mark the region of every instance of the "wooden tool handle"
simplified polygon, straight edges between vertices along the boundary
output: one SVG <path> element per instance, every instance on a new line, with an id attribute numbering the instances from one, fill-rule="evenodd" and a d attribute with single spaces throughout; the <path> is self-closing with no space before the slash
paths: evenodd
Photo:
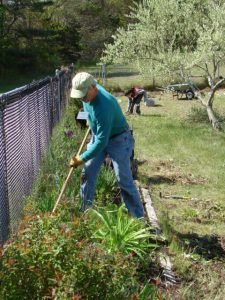
<path id="1" fill-rule="evenodd" d="M 52 215 L 54 213 L 58 205 L 58 204 L 60 201 L 66 188 L 70 178 L 74 169 L 75 168 L 71 167 L 66 179 L 63 185 L 59 195 L 52 211 Z M 88 136 L 90 132 L 90 127 L 89 127 L 81 144 L 79 149 L 77 153 L 77 155 L 81 155 L 80 154 L 84 146 Z"/>

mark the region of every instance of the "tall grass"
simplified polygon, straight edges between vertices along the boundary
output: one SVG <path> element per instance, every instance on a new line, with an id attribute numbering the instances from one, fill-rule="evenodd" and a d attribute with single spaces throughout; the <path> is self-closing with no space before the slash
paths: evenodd
<path id="1" fill-rule="evenodd" d="M 27 200 L 28 203 L 32 202 L 37 210 L 44 212 L 52 210 L 68 173 L 70 169 L 69 164 L 70 159 L 75 155 L 84 137 L 85 131 L 80 128 L 76 125 L 74 117 L 77 109 L 76 106 L 72 106 L 66 111 L 65 116 L 60 124 L 58 124 L 54 130 L 49 149 L 42 161 L 42 166 L 33 190 L 33 192 Z M 73 174 L 66 190 L 64 198 L 70 201 L 76 201 L 76 197 L 79 193 L 79 185 L 80 179 L 79 170 L 74 170 Z"/>

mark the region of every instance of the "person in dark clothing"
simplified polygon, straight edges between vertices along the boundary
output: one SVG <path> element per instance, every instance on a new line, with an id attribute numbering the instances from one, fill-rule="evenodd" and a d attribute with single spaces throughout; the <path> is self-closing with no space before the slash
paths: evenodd
<path id="1" fill-rule="evenodd" d="M 140 105 L 140 101 L 141 103 L 142 98 L 144 98 L 144 102 L 146 102 L 147 97 L 147 93 L 146 92 L 143 88 L 136 86 L 134 86 L 126 92 L 125 91 L 125 96 L 129 97 L 128 98 L 128 105 L 127 109 L 126 114 L 133 114 L 134 106 L 136 114 L 141 114 Z"/>

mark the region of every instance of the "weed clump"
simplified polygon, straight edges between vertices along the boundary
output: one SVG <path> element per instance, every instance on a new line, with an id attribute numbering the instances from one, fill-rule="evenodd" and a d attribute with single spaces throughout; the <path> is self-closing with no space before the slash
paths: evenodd
<path id="1" fill-rule="evenodd" d="M 192 107 L 187 115 L 187 121 L 194 123 L 209 123 L 209 120 L 207 112 L 205 108 L 199 107 Z M 215 115 L 219 122 L 224 122 L 225 120 L 225 116 L 221 115 L 218 111 L 215 111 Z"/>

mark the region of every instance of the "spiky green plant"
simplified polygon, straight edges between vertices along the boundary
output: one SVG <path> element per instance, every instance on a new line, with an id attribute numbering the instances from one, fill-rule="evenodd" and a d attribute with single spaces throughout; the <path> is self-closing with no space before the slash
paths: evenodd
<path id="1" fill-rule="evenodd" d="M 119 209 L 108 211 L 101 209 L 99 211 L 95 210 L 90 211 L 93 216 L 97 217 L 98 221 L 98 227 L 93 236 L 95 240 L 100 241 L 104 245 L 108 252 L 122 252 L 126 254 L 134 253 L 142 259 L 144 254 L 146 253 L 149 248 L 156 248 L 156 244 L 150 243 L 149 239 L 154 237 L 149 231 L 150 227 L 146 227 L 146 225 L 143 220 L 140 220 L 130 217 L 127 212 L 123 204 Z M 96 219 L 95 222 L 96 225 Z"/>

